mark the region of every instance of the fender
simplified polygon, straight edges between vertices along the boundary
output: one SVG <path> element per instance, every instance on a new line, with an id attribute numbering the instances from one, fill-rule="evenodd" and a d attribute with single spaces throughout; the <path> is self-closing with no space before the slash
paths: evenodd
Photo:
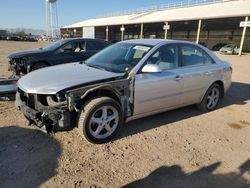
<path id="1" fill-rule="evenodd" d="M 111 96 L 121 104 L 122 110 L 125 116 L 126 117 L 131 116 L 133 111 L 131 107 L 130 100 L 131 95 L 130 86 L 130 79 L 121 79 L 117 80 L 104 83 L 100 83 L 71 90 L 66 93 L 67 102 L 69 111 L 74 111 L 74 110 L 78 112 L 80 108 L 84 105 L 84 103 L 93 98 L 102 95 Z"/>

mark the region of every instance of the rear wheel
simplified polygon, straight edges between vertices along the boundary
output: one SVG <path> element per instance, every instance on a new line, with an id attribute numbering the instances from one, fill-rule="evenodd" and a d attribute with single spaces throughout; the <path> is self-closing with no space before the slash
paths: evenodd
<path id="1" fill-rule="evenodd" d="M 198 108 L 205 112 L 211 111 L 215 109 L 216 109 L 217 106 L 222 95 L 222 89 L 219 84 L 218 86 L 218 84 L 216 84 L 216 83 L 211 86 L 210 87 L 207 91 L 201 103 L 199 105 L 198 103 Z"/>
<path id="2" fill-rule="evenodd" d="M 48 67 L 48 64 L 40 62 L 41 63 L 37 63 L 32 66 L 31 71 L 33 71 L 43 68 Z"/>
<path id="3" fill-rule="evenodd" d="M 100 143 L 104 143 L 112 139 L 119 130 L 123 123 L 123 118 L 121 108 L 119 103 L 112 99 L 108 97 L 100 97 L 102 98 L 97 98 L 92 100 L 88 103 L 85 105 L 80 114 L 78 122 L 78 128 L 81 135 L 86 137 L 87 140 L 93 143 L 100 144 Z"/>

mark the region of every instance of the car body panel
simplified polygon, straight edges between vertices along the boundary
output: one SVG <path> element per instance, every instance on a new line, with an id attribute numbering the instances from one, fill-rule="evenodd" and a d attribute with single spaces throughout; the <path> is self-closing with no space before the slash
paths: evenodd
<path id="1" fill-rule="evenodd" d="M 182 99 L 184 104 L 199 103 L 202 99 L 204 95 L 204 92 L 207 91 L 208 87 L 212 85 L 216 80 L 221 80 L 220 71 L 217 64 L 208 64 L 210 65 L 205 65 L 190 67 L 183 67 L 182 70 L 182 78 L 183 78 L 182 82 L 183 90 L 182 88 L 183 95 L 183 99 Z"/>
<path id="2" fill-rule="evenodd" d="M 40 49 L 33 49 L 35 50 L 31 50 L 16 52 L 8 55 L 7 58 L 12 59 L 13 58 L 17 58 L 26 57 L 27 54 L 32 55 L 37 55 L 41 53 L 43 51 Z"/>
<path id="3" fill-rule="evenodd" d="M 181 70 L 175 69 L 177 70 L 173 70 L 165 71 L 158 73 L 145 73 L 137 74 L 135 78 L 135 88 L 134 115 L 140 115 L 147 112 L 168 107 L 178 106 L 182 103 L 181 98 L 182 100 L 182 90 L 181 83 L 175 79 L 177 75 L 179 75 Z"/>
<path id="4" fill-rule="evenodd" d="M 89 67 L 83 64 L 77 63 L 69 63 L 71 64 L 60 65 L 42 69 L 35 72 L 31 72 L 31 73 L 24 76 L 18 81 L 17 86 L 27 93 L 36 94 L 34 93 L 45 94 L 50 95 L 55 94 L 62 90 L 82 84 L 87 84 L 87 83 L 105 79 L 123 76 L 124 74 L 113 73 L 98 69 Z M 93 79 L 93 74 L 95 76 Z"/>

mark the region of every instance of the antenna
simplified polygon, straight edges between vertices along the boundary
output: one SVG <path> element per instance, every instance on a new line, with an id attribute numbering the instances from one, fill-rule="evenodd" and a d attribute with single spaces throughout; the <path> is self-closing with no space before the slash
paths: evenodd
<path id="1" fill-rule="evenodd" d="M 57 0 L 45 0 L 46 6 L 46 19 L 47 37 L 52 40 L 56 38 L 56 36 L 58 29 L 58 23 L 57 6 Z"/>

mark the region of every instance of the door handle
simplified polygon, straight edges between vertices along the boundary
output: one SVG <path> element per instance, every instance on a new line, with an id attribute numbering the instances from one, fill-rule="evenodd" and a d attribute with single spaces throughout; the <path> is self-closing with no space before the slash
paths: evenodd
<path id="1" fill-rule="evenodd" d="M 179 81 L 183 79 L 183 77 L 179 75 L 178 74 L 175 78 L 176 81 Z"/>

